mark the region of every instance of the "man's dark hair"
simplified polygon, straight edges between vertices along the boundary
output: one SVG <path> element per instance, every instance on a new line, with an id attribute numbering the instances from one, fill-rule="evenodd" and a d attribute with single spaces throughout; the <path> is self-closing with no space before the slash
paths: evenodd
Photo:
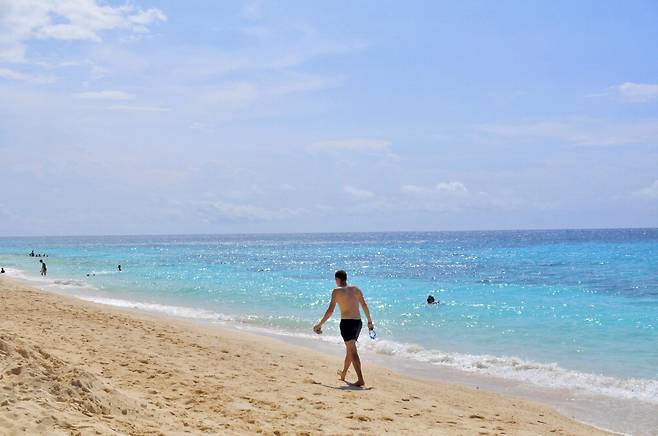
<path id="1" fill-rule="evenodd" d="M 345 282 L 347 281 L 347 273 L 343 270 L 339 270 L 335 272 L 335 278 L 337 278 Z"/>

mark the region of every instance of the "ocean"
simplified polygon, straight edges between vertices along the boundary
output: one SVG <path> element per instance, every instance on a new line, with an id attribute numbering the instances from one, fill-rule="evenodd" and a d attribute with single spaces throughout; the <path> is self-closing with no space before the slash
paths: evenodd
<path id="1" fill-rule="evenodd" d="M 337 268 L 347 270 L 350 282 L 362 288 L 373 316 L 378 338 L 372 342 L 363 332 L 360 342 L 364 352 L 407 367 L 416 365 L 425 377 L 454 371 L 525 392 L 535 390 L 543 395 L 570 399 L 556 402 L 558 408 L 602 426 L 635 434 L 656 434 L 658 425 L 658 229 L 296 234 L 0 238 L 0 265 L 10 274 L 46 288 L 92 301 L 211 322 L 307 341 L 340 345 L 337 312 L 320 338 L 310 330 L 326 309 Z M 27 256 L 31 250 L 47 254 L 48 278 L 39 277 L 39 259 Z M 426 298 L 431 294 L 441 302 L 437 305 L 427 305 Z M 615 412 L 614 419 L 607 415 L 611 407 Z"/>

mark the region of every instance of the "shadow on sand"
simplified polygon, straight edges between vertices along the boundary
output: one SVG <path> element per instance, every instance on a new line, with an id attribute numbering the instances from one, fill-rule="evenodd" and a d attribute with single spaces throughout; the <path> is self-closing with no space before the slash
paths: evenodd
<path id="1" fill-rule="evenodd" d="M 366 391 L 374 389 L 371 387 L 365 387 L 357 386 L 353 384 L 347 382 L 346 381 L 344 386 L 333 386 L 322 383 L 315 382 L 314 384 L 317 384 L 330 389 L 346 391 Z"/>

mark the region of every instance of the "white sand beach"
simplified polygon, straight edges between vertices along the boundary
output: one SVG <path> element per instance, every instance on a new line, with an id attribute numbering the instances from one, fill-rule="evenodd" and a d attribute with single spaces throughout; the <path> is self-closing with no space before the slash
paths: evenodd
<path id="1" fill-rule="evenodd" d="M 338 359 L 273 339 L 223 328 L 216 328 L 97 305 L 41 291 L 3 277 L 0 281 L 0 434 L 51 434 L 74 435 L 108 434 L 377 434 L 534 435 L 539 434 L 577 435 L 606 433 L 562 416 L 547 406 L 457 385 L 409 378 L 365 362 L 367 389 L 355 389 L 338 380 L 334 373 L 341 363 Z"/>

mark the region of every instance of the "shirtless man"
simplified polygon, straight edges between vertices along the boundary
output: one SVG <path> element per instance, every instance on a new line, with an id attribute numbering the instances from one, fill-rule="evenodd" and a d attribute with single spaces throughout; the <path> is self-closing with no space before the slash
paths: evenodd
<path id="1" fill-rule="evenodd" d="M 335 280 L 338 287 L 333 290 L 331 300 L 328 308 L 323 317 L 313 329 L 318 334 L 320 334 L 322 325 L 332 316 L 336 304 L 338 304 L 341 312 L 340 331 L 346 347 L 346 354 L 342 371 L 339 371 L 340 380 L 345 381 L 345 377 L 350 366 L 353 366 L 358 378 L 357 382 L 352 385 L 363 386 L 365 385 L 361 369 L 361 364 L 356 345 L 362 326 L 361 317 L 359 307 L 361 305 L 368 321 L 368 329 L 373 330 L 374 328 L 369 310 L 362 293 L 358 287 L 347 284 L 347 272 L 340 270 L 335 273 Z"/>

